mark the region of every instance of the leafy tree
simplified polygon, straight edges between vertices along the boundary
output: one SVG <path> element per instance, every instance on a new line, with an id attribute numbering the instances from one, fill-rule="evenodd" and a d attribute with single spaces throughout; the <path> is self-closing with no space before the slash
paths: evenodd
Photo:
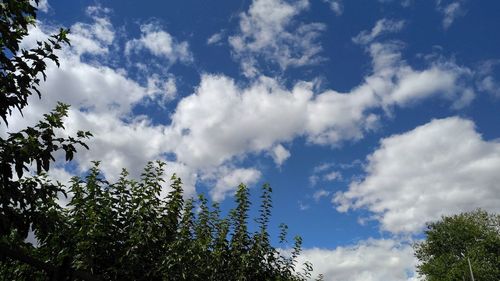
<path id="1" fill-rule="evenodd" d="M 59 207 L 56 202 L 58 193 L 63 192 L 61 184 L 50 182 L 44 173 L 49 170 L 51 161 L 55 161 L 53 154 L 60 150 L 64 151 L 67 160 L 71 160 L 76 150 L 76 145 L 86 146 L 83 140 L 91 136 L 88 132 L 78 132 L 75 137 L 59 138 L 58 133 L 64 129 L 63 118 L 68 114 L 68 105 L 58 104 L 52 112 L 45 115 L 36 125 L 17 132 L 0 134 L 0 259 L 8 257 L 23 260 L 35 267 L 54 271 L 51 266 L 28 255 L 24 241 L 30 230 L 43 236 L 53 231 Z M 38 89 L 41 79 L 45 79 L 46 62 L 50 61 L 59 64 L 55 51 L 61 48 L 63 44 L 69 43 L 67 36 L 68 30 L 63 29 L 43 42 L 38 42 L 35 48 L 28 50 L 20 48 L 20 42 L 28 33 L 28 29 L 35 24 L 38 0 L 0 0 L 0 131 L 6 132 L 8 128 L 8 120 L 15 109 L 22 114 L 28 103 L 28 99 L 34 92 L 41 98 L 41 94 Z M 31 166 L 34 166 L 35 177 L 25 177 Z"/>
<path id="2" fill-rule="evenodd" d="M 500 280 L 500 215 L 496 214 L 489 214 L 481 209 L 473 212 L 461 214 L 443 218 L 436 222 L 429 223 L 425 232 L 427 237 L 425 241 L 418 243 L 415 247 L 416 257 L 421 261 L 417 271 L 424 276 L 425 280 L 434 281 L 471 280 L 469 265 L 469 260 L 475 280 L 488 281 L 495 281 Z"/>
<path id="3" fill-rule="evenodd" d="M 26 237 L 30 228 L 41 231 L 47 231 L 47 221 L 41 214 L 41 210 L 53 207 L 57 193 L 62 191 L 58 185 L 49 183 L 43 177 L 23 178 L 24 174 L 31 164 L 35 165 L 37 175 L 41 175 L 50 169 L 50 162 L 54 160 L 53 153 L 62 149 L 66 155 L 66 160 L 71 160 L 76 150 L 75 145 L 82 145 L 86 147 L 82 140 L 90 136 L 89 132 L 78 132 L 76 137 L 61 138 L 56 136 L 57 130 L 64 130 L 63 119 L 68 114 L 68 105 L 58 104 L 53 112 L 44 115 L 44 119 L 33 127 L 29 127 L 19 132 L 9 133 L 5 138 L 0 136 L 0 236 L 10 235 L 15 230 L 22 240 Z M 36 13 L 36 7 L 28 0 L 1 0 L 0 5 L 0 46 L 2 51 L 0 55 L 0 124 L 6 131 L 8 124 L 8 117 L 12 114 L 12 110 L 16 109 L 21 113 L 28 103 L 28 99 L 34 92 L 41 96 L 38 86 L 42 75 L 45 80 L 46 59 L 59 64 L 58 59 L 54 52 L 63 44 L 69 42 L 67 38 L 68 30 L 61 29 L 59 33 L 53 36 L 44 42 L 37 42 L 37 47 L 30 50 L 20 49 L 20 41 L 27 35 L 29 27 L 35 25 Z"/>
<path id="4" fill-rule="evenodd" d="M 301 239 L 297 237 L 291 256 L 285 256 L 270 244 L 267 226 L 272 208 L 271 188 L 264 184 L 260 215 L 256 220 L 260 226 L 256 232 L 250 232 L 248 225 L 248 213 L 251 207 L 248 189 L 244 184 L 239 186 L 235 197 L 236 205 L 227 218 L 221 217 L 217 203 L 209 207 L 208 200 L 201 196 L 197 199 L 184 200 L 181 180 L 174 175 L 171 179 L 170 191 L 164 199 L 159 196 L 164 183 L 163 162 L 148 163 L 139 181 L 128 178 L 128 173 L 124 170 L 117 183 L 108 183 L 101 175 L 97 162 L 84 179 L 75 177 L 69 187 L 72 198 L 67 208 L 55 208 L 57 221 L 55 230 L 47 233 L 36 232 L 39 246 L 31 248 L 31 255 L 58 267 L 87 272 L 104 280 L 305 280 L 311 277 L 312 266 L 306 263 L 304 272 L 296 272 L 297 258 L 301 250 Z M 14 260 L 7 260 L 0 265 L 0 274 L 9 280 L 48 280 L 48 275 L 41 273 Z M 286 241 L 286 227 L 282 227 L 281 241 Z"/>

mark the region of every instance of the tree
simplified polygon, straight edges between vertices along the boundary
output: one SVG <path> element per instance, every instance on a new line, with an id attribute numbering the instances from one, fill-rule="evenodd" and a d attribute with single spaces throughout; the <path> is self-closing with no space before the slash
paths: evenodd
<path id="1" fill-rule="evenodd" d="M 0 237 L 11 235 L 14 230 L 21 240 L 27 237 L 29 228 L 45 232 L 48 225 L 47 220 L 40 214 L 54 206 L 57 193 L 62 191 L 59 185 L 51 183 L 42 175 L 49 170 L 51 161 L 55 161 L 53 154 L 59 150 L 64 150 L 67 160 L 71 160 L 76 150 L 75 145 L 81 145 L 87 148 L 83 140 L 91 136 L 88 132 L 78 132 L 76 137 L 63 138 L 55 136 L 59 130 L 64 130 L 63 118 L 67 116 L 69 106 L 64 104 L 58 104 L 52 112 L 44 115 L 44 119 L 33 127 L 29 127 L 18 132 L 8 133 L 6 137 L 0 137 Z M 0 6 L 0 122 L 3 130 L 7 131 L 8 119 L 11 115 L 13 110 L 18 110 L 21 114 L 28 104 L 28 99 L 34 92 L 41 98 L 41 94 L 38 88 L 41 78 L 45 79 L 46 60 L 52 61 L 59 65 L 55 51 L 61 48 L 62 44 L 69 43 L 67 36 L 68 30 L 63 29 L 43 42 L 37 42 L 37 47 L 29 50 L 20 49 L 20 42 L 28 33 L 28 28 L 35 25 L 36 13 L 37 9 L 30 0 L 2 0 Z M 34 165 L 37 177 L 23 177 L 30 165 Z"/>
<path id="2" fill-rule="evenodd" d="M 60 268 L 66 267 L 88 273 L 106 280 L 306 280 L 311 277 L 312 266 L 306 263 L 304 271 L 296 272 L 297 258 L 301 250 L 301 239 L 297 236 L 291 256 L 285 256 L 270 244 L 267 226 L 272 209 L 271 190 L 269 184 L 263 187 L 262 203 L 259 209 L 258 228 L 255 232 L 249 231 L 248 214 L 251 207 L 248 188 L 244 185 L 239 186 L 235 197 L 236 205 L 227 217 L 222 217 L 217 203 L 209 207 L 208 200 L 201 196 L 196 200 L 192 199 L 183 200 L 182 181 L 174 175 L 171 179 L 170 190 L 166 197 L 159 197 L 164 183 L 164 162 L 148 163 L 139 181 L 130 179 L 125 169 L 116 183 L 109 183 L 102 176 L 96 163 L 85 178 L 74 177 L 69 187 L 72 198 L 67 208 L 58 208 L 56 229 L 47 233 L 35 233 L 40 245 L 31 249 L 31 254 Z M 13 260 L 8 260 L 0 264 L 0 274 L 9 280 L 48 280 L 47 275 Z M 286 241 L 286 227 L 282 227 L 281 241 Z"/>
<path id="3" fill-rule="evenodd" d="M 58 193 L 63 192 L 62 186 L 47 179 L 46 173 L 55 159 L 53 155 L 56 151 L 63 150 L 67 160 L 71 160 L 76 150 L 76 145 L 87 147 L 83 141 L 92 135 L 90 133 L 79 131 L 75 137 L 57 137 L 58 132 L 64 130 L 63 118 L 67 116 L 69 105 L 59 104 L 36 125 L 17 132 L 11 132 L 0 135 L 0 259 L 7 258 L 21 260 L 35 268 L 51 271 L 56 271 L 53 266 L 29 255 L 29 246 L 24 242 L 30 230 L 40 234 L 53 232 L 58 208 L 57 199 Z M 38 42 L 35 48 L 28 50 L 20 48 L 20 42 L 28 33 L 29 26 L 35 26 L 38 0 L 1 0 L 0 5 L 0 125 L 2 132 L 7 132 L 9 119 L 15 109 L 21 114 L 28 104 L 28 100 L 35 92 L 41 99 L 41 94 L 38 89 L 41 79 L 45 79 L 46 62 L 51 61 L 59 65 L 55 51 L 61 48 L 63 44 L 69 44 L 67 37 L 68 30 L 63 29 L 43 42 Z M 31 172 L 32 167 L 36 176 L 26 176 L 26 172 Z"/>
<path id="4" fill-rule="evenodd" d="M 418 271 L 428 281 L 472 280 L 469 265 L 469 260 L 475 280 L 488 281 L 495 281 L 500 280 L 500 214 L 490 214 L 481 210 L 447 217 L 435 222 L 429 223 L 425 232 L 426 240 L 415 245 L 416 256 L 419 260 Z"/>

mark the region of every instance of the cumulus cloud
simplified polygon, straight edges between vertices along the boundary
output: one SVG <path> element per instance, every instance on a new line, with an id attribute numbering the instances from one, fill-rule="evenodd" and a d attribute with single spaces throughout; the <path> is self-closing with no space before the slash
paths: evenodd
<path id="1" fill-rule="evenodd" d="M 297 85 L 292 92 L 286 91 L 276 80 L 264 77 L 248 88 L 243 89 L 237 86 L 234 80 L 224 76 L 204 75 L 198 88 L 195 93 L 181 100 L 172 116 L 172 123 L 167 132 L 169 141 L 179 160 L 191 166 L 203 168 L 220 165 L 236 156 L 252 152 L 259 152 L 266 151 L 272 148 L 279 142 L 290 140 L 300 131 L 304 124 L 304 117 L 303 112 L 307 110 L 307 102 L 311 97 L 312 93 L 306 84 Z"/>
<path id="2" fill-rule="evenodd" d="M 377 21 L 374 27 L 369 31 L 363 31 L 356 36 L 357 37 L 352 38 L 353 42 L 359 44 L 368 44 L 374 41 L 378 37 L 385 34 L 390 33 L 395 33 L 400 31 L 404 28 L 405 22 L 402 20 L 398 20 L 382 19 Z"/>
<path id="3" fill-rule="evenodd" d="M 322 60 L 319 55 L 322 49 L 320 45 L 316 41 L 321 31 L 325 30 L 325 25 L 318 23 L 311 23 L 307 24 L 294 22 L 293 18 L 309 7 L 309 0 L 301 0 L 290 3 L 283 0 L 254 0 L 248 11 L 240 14 L 240 32 L 233 36 L 229 37 L 229 42 L 233 50 L 235 57 L 241 60 L 241 65 L 245 75 L 253 77 L 259 74 L 257 59 L 262 58 L 269 62 L 276 64 L 283 70 L 289 67 L 295 67 L 314 64 Z"/>
<path id="4" fill-rule="evenodd" d="M 426 222 L 438 219 L 442 216 L 469 211 L 480 208 L 493 212 L 500 212 L 500 189 L 498 185 L 500 178 L 498 171 L 500 167 L 500 144 L 496 141 L 485 141 L 475 130 L 474 125 L 471 121 L 456 117 L 451 117 L 446 119 L 434 120 L 411 131 L 383 139 L 378 149 L 367 158 L 366 177 L 360 181 L 351 183 L 348 191 L 337 194 L 334 199 L 338 211 L 363 208 L 371 211 L 376 219 L 380 221 L 382 229 L 395 233 L 417 233 L 422 230 Z"/>
<path id="5" fill-rule="evenodd" d="M 60 56 L 61 69 L 50 64 L 47 73 L 49 79 L 41 88 L 42 92 L 52 93 L 34 104 L 31 111 L 26 113 L 26 120 L 37 120 L 60 100 L 73 105 L 68 121 L 68 132 L 75 128 L 92 131 L 96 135 L 90 143 L 91 150 L 79 153 L 78 168 L 84 172 L 90 160 L 103 160 L 102 168 L 108 176 L 116 175 L 123 166 L 132 169 L 132 174 L 137 175 L 148 160 L 162 158 L 166 155 L 174 155 L 173 165 L 197 175 L 188 181 L 194 185 L 197 179 L 210 179 L 210 174 L 216 174 L 225 179 L 217 183 L 213 196 L 220 199 L 234 191 L 234 179 L 239 178 L 253 184 L 261 174 L 252 167 L 238 167 L 237 162 L 250 153 L 269 155 L 279 167 L 291 155 L 282 144 L 304 136 L 309 143 L 336 146 L 345 141 L 361 139 L 366 132 L 376 129 L 382 114 L 372 112 L 377 109 L 388 111 L 395 106 L 405 106 L 423 99 L 437 96 L 449 100 L 467 102 L 468 88 L 462 85 L 462 80 L 467 79 L 468 70 L 451 63 L 436 63 L 424 70 L 413 70 L 401 57 L 399 46 L 389 43 L 372 43 L 365 48 L 372 59 L 372 70 L 357 87 L 346 93 L 331 90 L 315 93 L 313 83 L 299 81 L 289 89 L 276 79 L 258 75 L 248 86 L 240 86 L 231 78 L 221 75 L 204 74 L 194 93 L 181 99 L 171 116 L 171 125 L 155 125 L 147 116 L 133 116 L 133 110 L 137 105 L 160 106 L 176 94 L 175 76 L 163 81 L 153 73 L 142 83 L 134 80 L 126 70 L 103 65 L 100 59 L 105 55 L 109 56 L 111 48 L 119 48 L 113 27 L 108 18 L 109 10 L 101 7 L 89 7 L 88 12 L 92 23 L 75 23 L 73 37 L 82 45 L 64 49 Z M 129 53 L 138 48 L 144 48 L 159 55 L 180 55 L 176 50 L 177 40 L 155 26 L 144 26 L 141 38 L 128 41 Z M 277 12 L 286 14 L 276 18 L 288 18 L 298 6 L 306 8 L 307 0 L 290 4 L 279 2 L 293 10 Z M 31 33 L 37 38 L 47 36 L 41 28 Z M 262 3 L 255 2 L 252 9 L 263 10 Z M 171 45 L 156 44 L 163 40 Z M 31 36 L 25 42 L 36 42 Z M 81 59 L 83 54 L 93 62 Z M 273 0 L 267 5 L 278 5 Z M 181 56 L 171 60 L 182 60 Z M 287 20 L 278 19 L 279 23 Z"/>
<path id="6" fill-rule="evenodd" d="M 163 159 L 166 152 L 164 125 L 153 125 L 148 117 L 131 115 L 134 107 L 147 101 L 162 101 L 164 96 L 170 96 L 176 93 L 175 81 L 173 77 L 161 84 L 154 75 L 147 85 L 143 85 L 131 78 L 126 70 L 113 68 L 99 63 L 102 56 L 109 56 L 109 48 L 114 48 L 116 43 L 114 29 L 107 16 L 111 10 L 97 6 L 87 8 L 87 13 L 91 19 L 90 23 L 75 23 L 71 28 L 71 38 L 72 46 L 63 48 L 58 54 L 61 66 L 57 68 L 54 64 L 48 64 L 47 73 L 48 80 L 40 85 L 40 89 L 43 94 L 42 100 L 32 97 L 30 105 L 24 112 L 24 119 L 18 115 L 13 116 L 9 128 L 11 132 L 32 124 L 55 106 L 58 101 L 73 105 L 65 122 L 66 129 L 63 134 L 74 135 L 77 130 L 89 130 L 95 135 L 88 143 L 90 150 L 80 150 L 71 170 L 66 170 L 61 166 L 55 167 L 50 175 L 55 179 L 66 181 L 71 173 L 85 172 L 90 166 L 92 160 L 102 160 L 101 169 L 110 180 L 116 179 L 122 168 L 127 168 L 135 178 L 139 176 L 145 164 L 150 160 Z M 175 171 L 180 175 L 185 183 L 184 188 L 187 197 L 195 194 L 196 171 L 182 163 L 168 160 L 166 179 Z M 40 23 L 39 27 L 33 28 L 26 39 L 22 43 L 23 47 L 30 47 L 38 40 L 44 40 L 54 31 Z M 86 59 L 90 58 L 91 63 L 82 59 L 82 55 L 86 55 Z M 168 182 L 165 186 L 167 191 Z"/>
<path id="7" fill-rule="evenodd" d="M 324 281 L 400 281 L 404 280 L 409 281 L 418 280 L 415 273 L 416 259 L 413 254 L 413 250 L 411 246 L 406 243 L 401 243 L 395 240 L 389 239 L 368 239 L 349 246 L 338 247 L 334 249 L 326 249 L 316 248 L 304 249 L 299 258 L 299 264 L 308 261 L 312 263 L 314 271 L 313 277 L 319 274 L 324 274 Z"/>
<path id="8" fill-rule="evenodd" d="M 449 62 L 437 62 L 422 70 L 415 70 L 401 58 L 400 45 L 393 43 L 381 43 L 375 42 L 365 48 L 372 59 L 372 73 L 368 75 L 360 85 L 345 93 L 329 90 L 314 94 L 312 83 L 298 82 L 290 89 L 286 89 L 277 79 L 261 76 L 246 87 L 238 86 L 234 79 L 221 75 L 203 75 L 199 86 L 193 94 L 181 100 L 172 116 L 172 123 L 166 130 L 171 151 L 175 152 L 178 160 L 193 167 L 202 168 L 220 165 L 251 153 L 269 153 L 276 161 L 276 146 L 281 143 L 290 141 L 299 136 L 305 136 L 309 143 L 314 144 L 336 146 L 345 141 L 359 140 L 367 132 L 377 129 L 382 114 L 373 112 L 377 109 L 389 111 L 396 106 L 404 107 L 432 97 L 438 97 L 451 101 L 453 108 L 467 105 L 474 96 L 474 91 L 465 85 L 471 78 L 471 70 Z"/>
<path id="9" fill-rule="evenodd" d="M 166 59 L 172 63 L 178 61 L 185 62 L 189 62 L 193 60 L 192 54 L 189 50 L 189 45 L 186 41 L 178 42 L 171 35 L 156 24 L 152 23 L 148 24 L 145 24 L 140 27 L 142 35 L 139 39 L 134 39 L 127 42 L 125 46 L 125 54 L 128 55 L 144 50 L 148 51 L 155 56 Z"/>
<path id="10" fill-rule="evenodd" d="M 97 55 L 106 55 L 109 53 L 109 49 L 115 37 L 115 32 L 108 16 L 111 10 L 97 6 L 89 6 L 86 11 L 87 15 L 94 21 L 91 24 L 79 22 L 74 24 L 70 27 L 71 32 L 68 36 L 73 46 L 70 50 L 77 56 L 80 56 L 84 54 Z"/>
<path id="11" fill-rule="evenodd" d="M 280 144 L 279 144 L 273 148 L 272 151 L 272 156 L 274 161 L 277 166 L 281 166 L 290 156 L 291 155 L 289 151 Z"/>

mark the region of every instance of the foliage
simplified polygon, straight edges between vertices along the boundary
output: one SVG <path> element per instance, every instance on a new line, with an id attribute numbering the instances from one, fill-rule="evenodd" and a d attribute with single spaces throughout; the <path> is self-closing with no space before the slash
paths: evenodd
<path id="1" fill-rule="evenodd" d="M 482 210 L 478 210 L 473 212 L 456 215 L 448 217 L 443 217 L 440 221 L 429 223 L 426 232 L 427 239 L 415 246 L 416 255 L 420 262 L 418 268 L 418 272 L 425 277 L 425 280 L 434 281 L 471 280 L 469 269 L 468 260 L 469 258 L 475 280 L 488 281 L 495 281 L 500 280 L 500 215 L 496 214 L 489 214 Z"/>
<path id="2" fill-rule="evenodd" d="M 36 7 L 31 4 L 30 0 L 2 0 L 0 3 L 0 46 L 2 50 L 0 54 L 0 63 L 1 67 L 0 78 L 0 90 L 2 94 L 0 97 L 0 117 L 5 124 L 8 124 L 7 117 L 11 114 L 13 109 L 17 109 L 20 111 L 27 106 L 29 96 L 35 91 L 40 97 L 41 95 L 37 87 L 40 82 L 40 74 L 45 80 L 46 59 L 51 60 L 59 65 L 55 50 L 60 49 L 62 44 L 66 43 L 69 44 L 67 37 L 68 30 L 62 29 L 45 42 L 37 42 L 38 47 L 30 50 L 20 49 L 20 42 L 28 33 L 29 26 L 35 26 L 36 20 Z M 40 0 L 34 0 L 37 4 Z"/>
<path id="3" fill-rule="evenodd" d="M 208 205 L 208 200 L 201 196 L 196 200 L 184 200 L 181 180 L 174 175 L 171 179 L 170 191 L 165 198 L 159 197 L 164 183 L 163 162 L 150 163 L 146 166 L 140 180 L 129 179 L 125 169 L 116 183 L 109 183 L 101 177 L 97 161 L 84 180 L 75 176 L 69 188 L 72 196 L 67 208 L 56 208 L 58 220 L 54 230 L 48 233 L 35 233 L 40 246 L 31 248 L 31 254 L 60 267 L 64 264 L 71 268 L 88 272 L 105 280 L 305 280 L 310 277 L 312 269 L 308 263 L 304 272 L 295 272 L 296 260 L 301 250 L 301 239 L 297 237 L 291 256 L 285 256 L 270 244 L 267 229 L 272 205 L 271 198 L 271 188 L 264 184 L 257 231 L 253 233 L 248 230 L 248 214 L 250 207 L 248 188 L 244 185 L 239 186 L 235 197 L 236 205 L 227 217 L 222 217 L 218 204 Z M 47 280 L 47 277 L 14 261 L 6 261 L 0 269 L 0 273 L 10 280 Z M 285 240 L 285 230 L 281 235 Z"/>
<path id="4" fill-rule="evenodd" d="M 68 114 L 68 105 L 58 104 L 52 112 L 44 115 L 44 119 L 40 121 L 36 126 L 27 128 L 18 132 L 8 133 L 6 137 L 0 136 L 0 238 L 11 235 L 13 231 L 22 239 L 26 238 L 30 228 L 40 231 L 48 231 L 49 225 L 45 216 L 50 209 L 54 208 L 57 193 L 62 191 L 60 187 L 45 180 L 43 173 L 49 170 L 51 161 L 55 160 L 53 155 L 56 151 L 63 150 L 66 156 L 66 160 L 71 160 L 76 150 L 75 145 L 87 146 L 82 141 L 92 135 L 87 132 L 78 132 L 76 137 L 57 137 L 58 133 L 64 130 L 63 119 Z M 54 52 L 65 43 L 69 43 L 67 36 L 68 30 L 61 29 L 59 33 L 53 36 L 44 42 L 37 42 L 37 47 L 30 50 L 20 49 L 20 42 L 27 35 L 29 27 L 35 25 L 36 9 L 29 0 L 1 0 L 0 5 L 0 64 L 0 125 L 5 127 L 1 129 L 6 131 L 8 124 L 8 117 L 12 114 L 12 110 L 16 109 L 21 113 L 28 103 L 28 99 L 34 91 L 40 97 L 38 86 L 40 82 L 41 76 L 45 79 L 46 60 L 52 61 L 59 65 L 58 59 Z M 37 177 L 33 178 L 23 178 L 24 174 L 32 164 L 35 165 Z"/>

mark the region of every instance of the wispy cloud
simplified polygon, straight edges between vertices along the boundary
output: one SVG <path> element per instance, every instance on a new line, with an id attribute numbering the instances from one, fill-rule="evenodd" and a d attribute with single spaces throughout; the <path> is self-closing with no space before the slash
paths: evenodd
<path id="1" fill-rule="evenodd" d="M 317 202 L 322 198 L 324 197 L 328 197 L 331 193 L 329 191 L 322 189 L 321 190 L 315 191 L 313 195 L 313 199 Z"/>
<path id="2" fill-rule="evenodd" d="M 235 58 L 241 61 L 241 66 L 243 71 L 246 76 L 253 77 L 257 76 L 261 71 L 258 60 L 263 59 L 268 62 L 279 66 L 282 71 L 290 67 L 297 67 L 315 64 L 323 60 L 319 55 L 322 50 L 321 45 L 316 41 L 320 34 L 327 27 L 323 24 L 319 23 L 296 23 L 293 18 L 309 8 L 309 0 L 301 0 L 290 3 L 280 0 L 254 0 L 251 5 L 248 11 L 240 14 L 240 29 L 238 34 L 229 37 L 229 42 L 233 50 Z"/>
<path id="3" fill-rule="evenodd" d="M 214 34 L 207 39 L 207 45 L 215 45 L 219 44 L 224 37 L 224 31 L 220 31 L 220 32 Z"/>
<path id="4" fill-rule="evenodd" d="M 359 44 L 368 44 L 372 42 L 380 36 L 386 34 L 391 33 L 395 33 L 401 31 L 404 27 L 406 23 L 402 20 L 398 20 L 382 19 L 377 21 L 374 27 L 369 31 L 363 31 L 356 36 L 357 37 L 352 38 L 353 42 Z"/>
<path id="5" fill-rule="evenodd" d="M 338 16 L 342 15 L 344 10 L 343 1 L 341 0 L 323 0 L 323 2 L 328 3 L 330 7 L 331 10 Z"/>
<path id="6" fill-rule="evenodd" d="M 448 29 L 458 17 L 464 16 L 466 13 L 465 7 L 464 9 L 465 0 L 451 1 L 441 0 L 437 0 L 436 3 L 437 10 L 442 13 L 443 17 L 443 20 L 442 25 L 444 29 Z"/>

